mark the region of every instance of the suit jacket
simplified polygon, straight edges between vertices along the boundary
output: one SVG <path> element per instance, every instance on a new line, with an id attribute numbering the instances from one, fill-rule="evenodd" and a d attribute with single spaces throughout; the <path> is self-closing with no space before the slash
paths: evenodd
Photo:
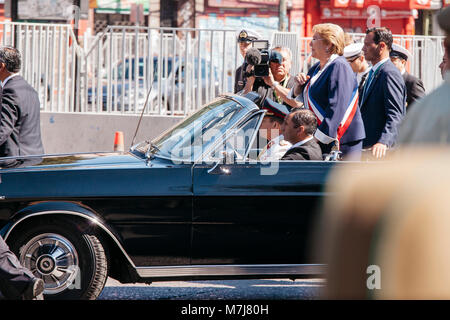
<path id="1" fill-rule="evenodd" d="M 320 141 L 325 144 L 331 143 L 338 135 L 338 129 L 347 111 L 349 105 L 357 91 L 358 85 L 356 77 L 349 64 L 341 55 L 332 61 L 321 73 L 314 82 L 310 85 L 309 96 L 323 118 L 316 131 L 315 136 Z M 348 128 L 342 136 L 340 140 L 340 144 L 349 144 L 353 142 L 363 140 L 365 137 L 364 125 L 361 117 L 360 111 L 357 107 Z M 316 63 L 308 72 L 311 83 L 313 76 L 319 73 L 320 64 Z M 305 94 L 304 100 L 308 99 Z"/>
<path id="2" fill-rule="evenodd" d="M 405 82 L 407 93 L 407 97 L 406 101 L 407 103 L 407 107 L 409 106 L 418 99 L 422 97 L 426 94 L 424 86 L 422 81 L 413 75 L 412 75 L 407 72 L 403 73 L 403 78 Z M 407 112 L 410 109 L 406 108 Z"/>
<path id="3" fill-rule="evenodd" d="M 40 122 L 40 105 L 37 92 L 19 75 L 9 79 L 2 89 L 1 96 L 0 127 L 0 157 L 15 156 L 21 156 L 43 154 L 44 151 L 41 139 Z"/>
<path id="4" fill-rule="evenodd" d="M 360 106 L 361 114 L 364 124 L 366 137 L 363 142 L 363 148 L 370 147 L 379 142 L 391 147 L 393 146 L 397 138 L 398 132 L 398 128 L 402 121 L 405 115 L 406 93 L 406 85 L 400 72 L 389 59 L 381 65 L 374 75 L 374 77 L 369 86 L 366 93 L 360 101 Z"/>
<path id="5" fill-rule="evenodd" d="M 362 94 L 365 82 L 367 78 L 369 73 L 368 72 L 366 73 L 362 76 L 360 81 L 358 85 L 358 90 L 360 100 L 362 98 Z"/>
<path id="6" fill-rule="evenodd" d="M 322 153 L 321 149 L 319 145 L 315 140 L 316 139 L 312 139 L 297 147 L 289 149 L 281 159 L 282 160 L 323 160 Z"/>

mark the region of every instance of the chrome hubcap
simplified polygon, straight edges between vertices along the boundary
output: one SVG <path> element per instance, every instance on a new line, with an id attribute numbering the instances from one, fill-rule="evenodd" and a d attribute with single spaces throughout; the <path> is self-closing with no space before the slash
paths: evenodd
<path id="1" fill-rule="evenodd" d="M 56 294 L 70 287 L 79 274 L 79 263 L 77 251 L 70 241 L 60 235 L 47 233 L 36 236 L 23 246 L 20 251 L 20 260 L 23 265 L 30 270 L 35 276 L 44 280 L 45 284 L 45 294 Z"/>

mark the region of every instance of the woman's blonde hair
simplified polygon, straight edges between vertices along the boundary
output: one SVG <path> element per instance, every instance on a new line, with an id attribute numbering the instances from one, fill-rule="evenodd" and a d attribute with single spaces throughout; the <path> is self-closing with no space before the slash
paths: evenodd
<path id="1" fill-rule="evenodd" d="M 342 28 L 336 24 L 328 23 L 324 23 L 322 24 L 318 24 L 313 26 L 312 33 L 318 33 L 324 40 L 327 44 L 331 44 L 331 47 L 329 51 L 330 54 L 334 54 L 343 55 L 343 51 L 345 46 L 345 34 Z"/>

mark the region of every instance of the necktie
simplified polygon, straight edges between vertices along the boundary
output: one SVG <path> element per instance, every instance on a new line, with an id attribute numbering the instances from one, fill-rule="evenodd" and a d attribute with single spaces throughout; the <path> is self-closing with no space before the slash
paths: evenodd
<path id="1" fill-rule="evenodd" d="M 363 96 L 361 100 L 362 102 L 367 93 L 368 89 L 369 88 L 373 78 L 374 71 L 375 70 L 371 69 L 368 76 L 367 80 L 365 81 L 363 93 Z"/>

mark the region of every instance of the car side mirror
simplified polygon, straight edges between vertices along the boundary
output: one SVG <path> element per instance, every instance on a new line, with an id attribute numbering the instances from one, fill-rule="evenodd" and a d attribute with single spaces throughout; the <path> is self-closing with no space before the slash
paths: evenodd
<path id="1" fill-rule="evenodd" d="M 224 151 L 222 152 L 223 158 L 223 163 L 228 164 L 232 164 L 236 163 L 237 159 L 237 155 L 235 151 L 233 150 L 231 151 Z"/>
<path id="2" fill-rule="evenodd" d="M 207 171 L 209 173 L 207 174 L 216 175 L 229 175 L 231 174 L 231 170 L 222 164 L 222 161 L 217 161 L 212 168 Z"/>
<path id="3" fill-rule="evenodd" d="M 231 173 L 230 169 L 228 168 L 227 168 L 226 164 L 233 164 L 237 162 L 237 154 L 234 150 L 232 151 L 221 151 L 221 157 L 217 158 L 212 168 L 208 170 L 208 174 L 225 175 L 230 175 Z"/>

